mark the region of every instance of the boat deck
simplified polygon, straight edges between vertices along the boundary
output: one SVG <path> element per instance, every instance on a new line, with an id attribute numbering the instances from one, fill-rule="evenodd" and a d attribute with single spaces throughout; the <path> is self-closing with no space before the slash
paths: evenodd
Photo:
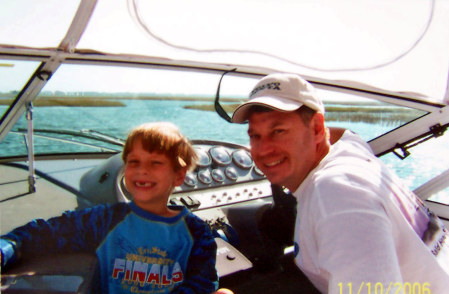
<path id="1" fill-rule="evenodd" d="M 46 219 L 50 217 L 60 215 L 63 211 L 74 209 L 78 206 L 76 195 L 39 176 L 36 176 L 36 187 L 35 192 L 29 192 L 28 179 L 28 171 L 19 167 L 5 165 L 1 164 L 0 169 L 1 178 L 0 179 L 0 208 L 1 234 L 7 233 L 12 229 L 18 226 L 25 224 L 34 218 L 42 218 Z"/>

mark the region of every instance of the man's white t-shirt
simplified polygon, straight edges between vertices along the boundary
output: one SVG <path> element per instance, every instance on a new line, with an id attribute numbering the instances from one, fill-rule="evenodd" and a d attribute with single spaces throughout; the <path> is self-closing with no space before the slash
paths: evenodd
<path id="1" fill-rule="evenodd" d="M 299 252 L 295 259 L 296 263 L 322 293 L 397 293 L 427 293 L 438 294 L 449 293 L 449 233 L 440 220 L 433 215 L 422 203 L 372 152 L 368 144 L 357 135 L 346 131 L 341 139 L 331 147 L 330 152 L 308 176 L 294 194 L 298 202 L 295 232 L 295 242 L 299 247 Z"/>

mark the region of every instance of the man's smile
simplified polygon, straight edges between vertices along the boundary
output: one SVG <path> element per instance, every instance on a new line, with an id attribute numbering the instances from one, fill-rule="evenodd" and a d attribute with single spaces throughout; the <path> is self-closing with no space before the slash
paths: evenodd
<path id="1" fill-rule="evenodd" d="M 282 159 L 278 160 L 269 162 L 265 162 L 264 164 L 265 166 L 271 168 L 269 167 L 273 167 L 280 164 L 284 162 L 285 159 Z"/>

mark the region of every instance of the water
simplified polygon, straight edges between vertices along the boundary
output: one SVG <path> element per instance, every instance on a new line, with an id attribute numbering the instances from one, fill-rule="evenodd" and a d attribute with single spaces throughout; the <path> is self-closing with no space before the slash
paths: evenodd
<path id="1" fill-rule="evenodd" d="M 185 105 L 202 104 L 206 102 L 178 101 L 122 100 L 126 107 L 35 107 L 34 112 L 34 129 L 62 129 L 77 130 L 90 129 L 124 139 L 129 131 L 135 126 L 149 121 L 171 121 L 180 127 L 182 133 L 192 140 L 199 139 L 214 140 L 235 143 L 248 146 L 247 125 L 230 124 L 219 117 L 215 112 L 185 109 Z M 380 158 L 401 177 L 412 190 L 449 168 L 449 134 L 444 136 L 430 141 L 411 149 L 411 155 L 402 161 L 392 153 Z M 34 145 L 36 153 L 61 152 L 82 152 L 101 151 L 83 146 L 63 143 L 41 138 L 35 137 Z M 348 128 L 359 134 L 367 141 L 393 128 L 395 126 L 377 124 L 341 122 L 332 122 L 327 125 Z M 22 136 L 12 134 L 8 134 L 0 144 L 0 157 L 26 153 L 26 147 Z M 26 121 L 23 117 L 13 129 L 26 128 Z M 446 196 L 438 196 L 449 204 L 449 191 Z M 6 106 L 0 106 L 0 114 L 6 110 Z M 65 138 L 74 140 L 73 136 L 65 136 Z M 99 144 L 94 141 L 88 141 L 92 144 Z M 116 145 L 115 149 L 122 149 Z M 111 146 L 106 144 L 102 146 Z"/>

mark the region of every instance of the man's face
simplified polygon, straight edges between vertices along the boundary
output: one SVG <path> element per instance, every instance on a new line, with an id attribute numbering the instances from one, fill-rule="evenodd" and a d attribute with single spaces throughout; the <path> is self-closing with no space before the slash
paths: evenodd
<path id="1" fill-rule="evenodd" d="M 299 115 L 295 112 L 288 112 L 270 111 L 268 112 L 254 112 L 249 118 L 249 123 L 248 134 L 250 138 L 251 152 L 253 158 L 256 164 L 272 183 L 287 187 L 290 191 L 294 192 L 299 186 L 308 174 L 317 164 L 317 140 L 315 136 L 313 128 L 306 126 Z"/>

